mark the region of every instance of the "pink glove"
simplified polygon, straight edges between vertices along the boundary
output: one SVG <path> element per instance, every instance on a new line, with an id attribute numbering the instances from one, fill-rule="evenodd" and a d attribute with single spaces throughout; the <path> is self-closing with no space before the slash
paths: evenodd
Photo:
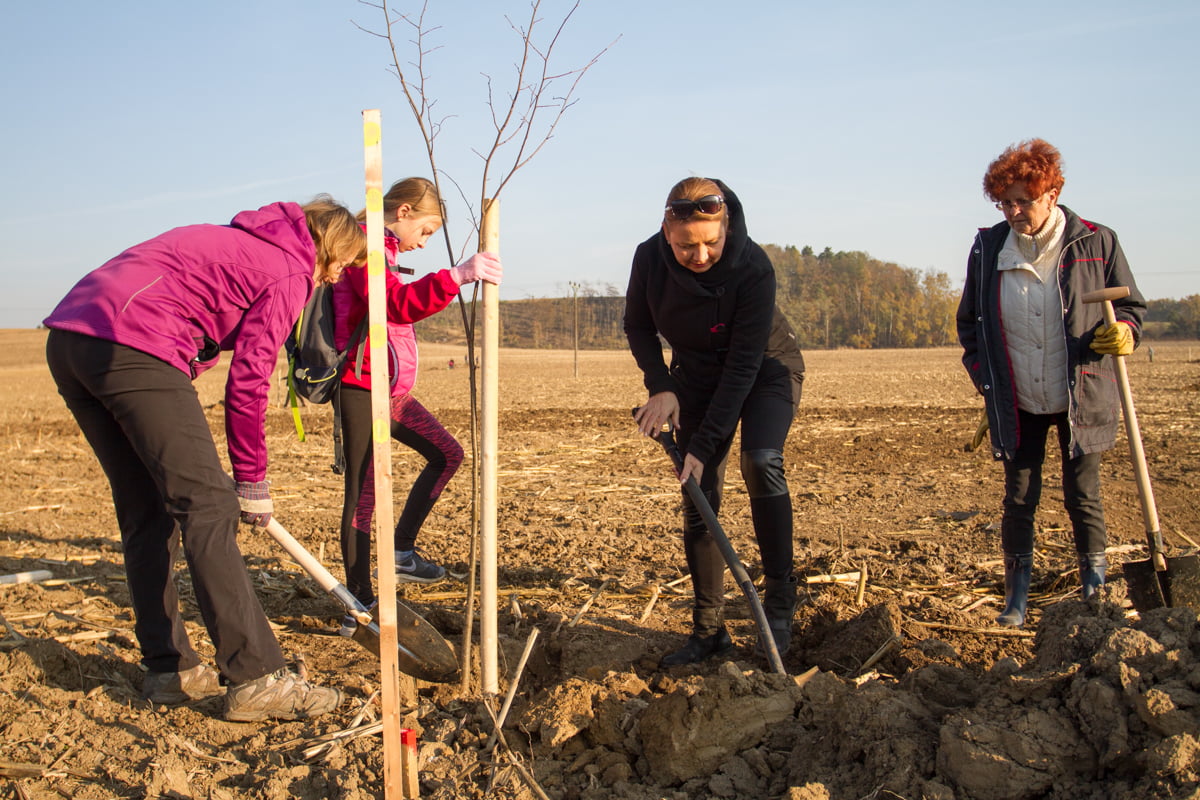
<path id="1" fill-rule="evenodd" d="M 451 276 L 459 285 L 484 280 L 497 285 L 501 283 L 503 269 L 498 255 L 488 252 L 479 252 L 458 265 L 449 269 Z"/>

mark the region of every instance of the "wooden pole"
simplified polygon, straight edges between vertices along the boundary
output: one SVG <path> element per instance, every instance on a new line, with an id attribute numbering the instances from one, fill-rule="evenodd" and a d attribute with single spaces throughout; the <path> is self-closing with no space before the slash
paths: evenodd
<path id="1" fill-rule="evenodd" d="M 499 304 L 498 285 L 484 281 L 482 285 L 483 325 L 481 354 L 482 380 L 481 386 L 480 543 L 481 690 L 485 694 L 498 694 L 497 615 L 497 487 Z M 480 250 L 499 254 L 499 200 L 485 198 L 479 245 Z"/>
<path id="2" fill-rule="evenodd" d="M 375 370 L 371 384 L 371 394 L 376 545 L 379 596 L 376 616 L 380 629 L 380 648 L 385 780 L 385 798 L 409 798 L 406 766 L 415 773 L 416 765 L 404 756 L 400 714 L 397 619 L 390 442 L 390 386 L 385 365 L 389 363 L 387 345 L 383 199 L 380 110 L 363 110 L 368 258 L 368 337 L 370 361 Z"/>
<path id="3" fill-rule="evenodd" d="M 573 352 L 574 356 L 573 361 L 573 377 L 578 380 L 579 374 L 579 364 L 578 360 L 579 340 L 578 294 L 581 285 L 573 281 L 569 283 L 572 290 L 573 298 Z"/>

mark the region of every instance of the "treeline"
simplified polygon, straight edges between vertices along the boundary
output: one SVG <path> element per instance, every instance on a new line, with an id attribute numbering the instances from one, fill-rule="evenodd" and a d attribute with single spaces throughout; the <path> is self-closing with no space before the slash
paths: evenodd
<path id="1" fill-rule="evenodd" d="M 1200 294 L 1187 296 L 1181 300 L 1168 299 L 1147 301 L 1148 309 L 1146 319 L 1147 332 L 1158 338 L 1200 339 Z"/>
<path id="2" fill-rule="evenodd" d="M 861 251 L 835 252 L 828 247 L 818 254 L 810 247 L 763 245 L 775 267 L 777 279 L 777 301 L 795 329 L 803 347 L 811 349 L 852 348 L 903 348 L 948 346 L 957 344 L 955 316 L 961 289 L 945 272 L 916 270 L 876 259 Z M 580 349 L 621 349 L 627 345 L 623 334 L 624 288 L 614 284 L 572 284 L 563 297 L 500 301 L 500 346 L 540 349 L 572 349 L 577 335 Z M 1146 328 L 1152 337 L 1200 338 L 1200 294 L 1180 300 L 1150 300 Z M 425 342 L 465 343 L 461 313 L 456 305 L 417 325 L 418 335 Z"/>
<path id="3" fill-rule="evenodd" d="M 573 349 L 577 330 L 579 349 L 621 349 L 627 347 L 622 326 L 624 307 L 624 289 L 610 284 L 601 286 L 581 284 L 578 291 L 571 296 L 556 298 L 537 298 L 500 301 L 500 346 L 535 349 Z M 456 303 L 435 316 L 415 324 L 418 338 L 423 341 L 461 344 L 466 342 L 462 313 Z"/>
<path id="4" fill-rule="evenodd" d="M 957 342 L 954 317 L 960 294 L 946 273 L 931 271 L 924 272 L 875 259 L 862 251 L 835 252 L 828 248 L 816 255 L 812 248 L 764 246 L 776 268 L 778 304 L 790 320 L 805 348 L 902 348 L 946 346 Z"/>

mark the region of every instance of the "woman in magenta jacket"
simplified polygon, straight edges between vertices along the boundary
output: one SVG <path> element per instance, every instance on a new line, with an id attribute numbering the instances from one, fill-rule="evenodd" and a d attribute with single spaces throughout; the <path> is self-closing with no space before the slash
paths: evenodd
<path id="1" fill-rule="evenodd" d="M 416 339 L 412 324 L 444 309 L 457 296 L 460 285 L 482 279 L 499 285 L 503 272 L 498 256 L 480 252 L 456 266 L 431 273 L 411 283 L 403 283 L 397 268 L 398 254 L 421 248 L 443 225 L 443 208 L 434 183 L 422 178 L 408 178 L 393 184 L 384 198 L 386 260 L 389 268 L 385 273 L 389 364 L 391 436 L 421 454 L 427 463 L 411 487 L 394 531 L 394 561 L 397 581 L 431 583 L 446 577 L 442 566 L 425 558 L 415 545 L 421 527 L 445 487 L 462 462 L 464 450 L 438 420 L 411 394 L 418 367 Z M 334 289 L 335 342 L 340 349 L 353 344 L 339 393 L 346 459 L 345 494 L 341 526 L 341 543 L 348 588 L 364 605 L 373 605 L 375 598 L 371 580 L 371 525 L 375 502 L 371 442 L 372 418 L 370 396 L 372 369 L 367 342 L 351 343 L 353 333 L 367 314 L 367 276 L 364 266 L 349 268 Z M 350 636 L 357 622 L 347 614 L 339 633 Z M 359 348 L 364 350 L 359 368 Z"/>
<path id="2" fill-rule="evenodd" d="M 240 213 L 227 225 L 195 225 L 177 228 L 127 250 L 81 279 L 48 317 L 47 360 L 56 385 L 108 476 L 122 539 L 127 580 L 147 676 L 142 693 L 154 703 L 178 704 L 224 693 L 227 720 L 302 719 L 332 710 L 341 701 L 338 690 L 313 686 L 290 671 L 256 596 L 236 540 L 238 520 L 265 527 L 271 516 L 264 423 L 270 382 L 281 346 L 318 282 L 334 282 L 346 265 L 366 259 L 366 241 L 351 212 L 324 196 L 304 206 L 283 202 Z M 232 351 L 225 396 L 226 433 L 234 480 L 224 470 L 192 381 L 217 362 L 221 351 Z M 182 543 L 201 615 L 216 651 L 218 674 L 200 661 L 181 622 L 172 569 Z"/>

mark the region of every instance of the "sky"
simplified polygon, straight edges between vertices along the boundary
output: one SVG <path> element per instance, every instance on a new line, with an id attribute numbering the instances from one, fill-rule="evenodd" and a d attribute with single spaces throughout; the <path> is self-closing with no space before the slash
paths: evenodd
<path id="1" fill-rule="evenodd" d="M 1040 136 L 1061 149 L 1066 180 L 1061 203 L 1116 230 L 1143 294 L 1151 300 L 1200 294 L 1193 236 L 1199 215 L 1200 5 L 1191 0 L 998 4 L 967 0 L 857 1 L 764 0 L 667 2 L 580 0 L 551 50 L 551 73 L 588 68 L 546 144 L 500 188 L 501 299 L 566 296 L 572 283 L 623 293 L 634 247 L 656 231 L 669 187 L 690 174 L 721 178 L 742 198 L 752 239 L 762 243 L 860 252 L 916 270 L 945 272 L 960 287 L 974 231 L 1001 219 L 980 188 L 986 165 L 1011 143 Z M 239 210 L 327 193 L 356 210 L 364 205 L 362 109 L 381 109 L 384 182 L 432 173 L 424 142 L 396 75 L 377 0 L 214 0 L 67 2 L 9 3 L 0 32 L 3 123 L 0 127 L 0 328 L 35 327 L 79 278 L 129 246 L 179 225 L 228 222 Z M 423 71 L 438 130 L 433 147 L 448 203 L 450 250 L 439 236 L 404 262 L 423 275 L 476 248 L 469 215 L 511 169 L 512 147 L 499 150 L 485 187 L 482 157 L 495 137 L 488 91 L 499 108 L 512 89 L 523 42 L 511 26 L 527 27 L 531 5 L 508 0 L 429 0 L 425 10 Z M 544 51 L 573 3 L 543 0 L 531 40 Z M 413 25 L 397 19 L 393 39 L 406 77 L 419 77 Z M 388 2 L 393 13 L 418 18 L 420 2 Z M 551 115 L 543 110 L 532 128 L 535 143 L 545 137 Z"/>

